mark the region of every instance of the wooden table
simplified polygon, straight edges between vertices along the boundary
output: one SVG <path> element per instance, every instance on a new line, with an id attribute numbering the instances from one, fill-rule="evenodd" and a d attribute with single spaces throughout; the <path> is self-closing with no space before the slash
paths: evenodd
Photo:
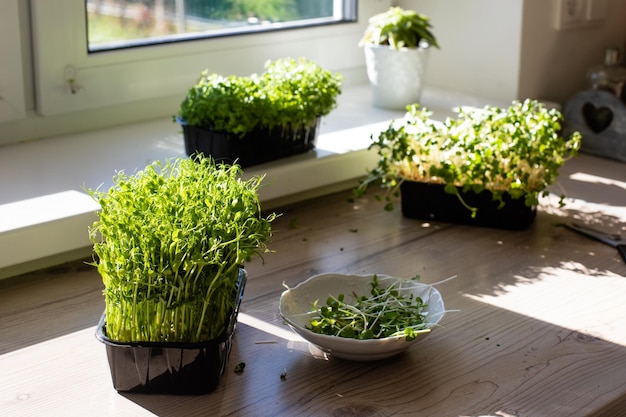
<path id="1" fill-rule="evenodd" d="M 574 217 L 616 232 L 626 233 L 626 165 L 584 155 L 563 167 L 560 182 L 571 198 L 564 209 L 557 208 L 555 196 L 544 199 L 534 225 L 527 231 L 507 231 L 404 219 L 399 211 L 385 212 L 373 196 L 348 204 L 346 191 L 280 210 L 285 214 L 276 222 L 271 255 L 247 265 L 249 276 L 234 343 L 227 369 L 216 392 L 195 397 L 118 394 L 112 387 L 104 346 L 94 339 L 94 330 L 103 308 L 101 280 L 93 268 L 75 263 L 0 282 L 0 416 L 361 416 L 480 416 L 521 417 L 626 416 L 626 266 L 615 249 L 554 225 Z M 314 274 L 333 271 L 349 273 L 382 273 L 406 277 L 420 274 L 423 282 L 431 283 L 456 275 L 454 279 L 438 286 L 448 309 L 460 310 L 446 314 L 440 328 L 406 354 L 380 362 L 356 363 L 327 357 L 297 337 L 281 321 L 276 306 L 284 283 L 292 286 Z M 246 362 L 245 372 L 236 375 L 232 368 L 240 362 Z"/>

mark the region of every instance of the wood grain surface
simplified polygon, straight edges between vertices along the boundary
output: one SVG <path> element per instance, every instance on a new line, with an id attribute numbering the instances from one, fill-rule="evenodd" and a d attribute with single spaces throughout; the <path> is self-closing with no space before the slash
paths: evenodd
<path id="1" fill-rule="evenodd" d="M 275 224 L 270 254 L 245 266 L 249 274 L 234 343 L 225 373 L 216 392 L 199 396 L 166 396 L 117 393 L 112 387 L 104 346 L 94 338 L 95 327 L 104 308 L 101 279 L 93 267 L 76 262 L 0 282 L 0 416 L 313 416 L 358 417 L 391 416 L 493 417 L 626 416 L 626 266 L 615 249 L 558 226 L 571 218 L 626 235 L 626 164 L 583 155 L 564 166 L 556 193 L 566 190 L 569 204 L 559 209 L 554 194 L 543 199 L 534 225 L 526 231 L 509 231 L 406 219 L 397 211 L 386 212 L 372 194 L 348 203 L 349 190 L 277 210 L 283 214 Z M 453 279 L 437 285 L 449 312 L 427 339 L 406 353 L 387 360 L 366 363 L 345 361 L 328 356 L 295 335 L 280 319 L 277 306 L 284 284 L 292 287 L 312 275 L 323 272 L 378 273 L 407 277 L 419 274 L 423 283 L 434 283 L 456 275 Z M 239 362 L 247 363 L 243 373 L 232 371 Z"/>

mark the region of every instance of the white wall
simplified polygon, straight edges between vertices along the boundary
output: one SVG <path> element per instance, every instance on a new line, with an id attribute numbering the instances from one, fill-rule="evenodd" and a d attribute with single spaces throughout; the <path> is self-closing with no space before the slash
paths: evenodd
<path id="1" fill-rule="evenodd" d="M 524 20 L 521 55 L 522 68 L 519 89 L 519 96 L 546 98 L 563 104 L 576 93 L 586 88 L 585 72 L 592 66 L 601 64 L 604 56 L 604 49 L 609 46 L 616 46 L 623 49 L 626 42 L 626 0 L 608 0 L 608 19 L 600 25 L 577 30 L 557 31 L 553 28 L 554 0 L 524 0 Z"/>
<path id="2" fill-rule="evenodd" d="M 413 9 L 430 17 L 433 28 L 441 49 L 431 51 L 427 75 L 427 84 L 448 88 L 475 95 L 509 101 L 516 97 L 519 77 L 520 59 L 519 48 L 521 36 L 522 0 L 404 0 L 394 2 L 404 8 Z"/>
<path id="3" fill-rule="evenodd" d="M 529 97 L 550 100 L 563 104 L 578 91 L 586 88 L 584 74 L 589 67 L 602 63 L 604 47 L 615 45 L 623 49 L 626 39 L 626 0 L 608 0 L 608 19 L 600 25 L 575 30 L 557 31 L 554 27 L 554 16 L 557 0 L 397 0 L 395 4 L 424 13 L 430 17 L 441 44 L 441 50 L 432 52 L 427 83 L 439 86 L 449 86 L 464 92 L 502 99 L 524 98 Z"/>

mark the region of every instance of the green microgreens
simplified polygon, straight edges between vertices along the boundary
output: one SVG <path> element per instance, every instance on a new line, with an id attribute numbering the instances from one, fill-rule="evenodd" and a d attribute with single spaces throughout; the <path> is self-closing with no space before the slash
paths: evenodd
<path id="1" fill-rule="evenodd" d="M 328 297 L 325 305 L 320 305 L 319 300 L 314 303 L 313 309 L 314 315 L 307 328 L 315 333 L 357 339 L 378 339 L 387 337 L 404 336 L 407 341 L 414 340 L 419 333 L 430 331 L 426 314 L 422 311 L 427 306 L 422 299 L 399 289 L 397 285 L 401 279 L 386 287 L 380 287 L 378 277 L 374 274 L 371 284 L 370 295 L 359 295 L 353 292 L 354 302 L 348 303 L 344 294 Z"/>
<path id="2" fill-rule="evenodd" d="M 568 159 L 576 155 L 581 143 L 580 132 L 573 132 L 568 139 L 561 135 L 562 114 L 557 109 L 548 109 L 538 101 L 529 99 L 522 102 L 516 101 L 508 108 L 489 106 L 479 109 L 461 108 L 457 118 L 449 118 L 442 122 L 431 119 L 432 113 L 426 108 L 419 108 L 416 104 L 407 106 L 408 113 L 403 120 L 392 122 L 387 129 L 372 139 L 369 149 L 375 149 L 379 156 L 377 166 L 367 171 L 368 175 L 354 191 L 354 197 L 361 197 L 371 183 L 379 183 L 386 191 L 383 196 L 378 195 L 377 199 L 384 200 L 386 211 L 393 208 L 392 197 L 398 196 L 401 183 L 405 180 L 430 183 L 445 184 L 445 191 L 458 196 L 462 204 L 476 215 L 476 209 L 465 204 L 460 195 L 460 191 L 480 193 L 484 190 L 490 191 L 500 207 L 504 206 L 505 193 L 514 199 L 523 198 L 526 206 L 536 206 L 539 202 L 539 196 L 549 194 L 545 189 L 556 181 L 559 169 Z M 564 195 L 560 195 L 560 203 L 564 205 Z"/>
<path id="3" fill-rule="evenodd" d="M 337 105 L 337 98 L 342 92 L 342 75 L 325 69 L 311 60 L 304 58 L 294 59 L 286 58 L 266 62 L 264 73 L 247 76 L 224 75 L 203 71 L 199 80 L 187 93 L 176 116 L 190 126 L 204 126 L 216 131 L 233 133 L 242 137 L 247 133 L 259 127 L 266 128 L 280 127 L 285 128 L 310 128 L 316 125 L 317 119 L 330 113 Z"/>
<path id="4" fill-rule="evenodd" d="M 239 271 L 245 261 L 268 252 L 266 243 L 271 236 L 271 223 L 278 215 L 262 216 L 257 192 L 263 177 L 241 179 L 241 168 L 237 165 L 217 165 L 209 158 L 171 160 L 165 163 L 155 162 L 131 177 L 121 172 L 114 177 L 114 186 L 107 191 L 88 190 L 101 207 L 98 220 L 89 230 L 97 259 L 94 263 L 103 278 L 108 338 L 120 341 L 174 341 L 193 342 L 209 340 L 218 336 L 223 330 L 236 301 L 233 296 L 237 290 Z"/>

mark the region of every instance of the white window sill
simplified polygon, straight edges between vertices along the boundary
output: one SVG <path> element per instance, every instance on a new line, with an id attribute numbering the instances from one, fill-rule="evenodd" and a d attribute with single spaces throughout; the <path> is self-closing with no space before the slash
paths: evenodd
<path id="1" fill-rule="evenodd" d="M 90 245 L 87 234 L 87 228 L 95 218 L 95 203 L 82 191 L 86 188 L 108 188 L 116 171 L 134 172 L 157 160 L 186 156 L 180 128 L 170 119 L 159 119 L 153 121 L 78 134 L 4 146 L 0 153 L 0 234 L 0 278 L 26 271 L 35 259 L 50 264 L 77 253 L 86 254 Z M 322 126 L 315 151 L 247 169 L 245 175 L 266 174 L 260 194 L 265 209 L 326 193 L 351 188 L 375 162 L 375 155 L 367 150 L 371 134 L 375 134 L 388 126 L 390 120 L 401 117 L 404 112 L 379 109 L 372 106 L 369 87 L 364 85 L 346 87 L 339 99 L 338 108 L 322 120 Z M 485 106 L 487 100 L 438 89 L 429 88 L 424 91 L 422 105 L 434 111 L 434 117 L 441 119 L 453 114 L 453 108 L 460 105 Z"/>

